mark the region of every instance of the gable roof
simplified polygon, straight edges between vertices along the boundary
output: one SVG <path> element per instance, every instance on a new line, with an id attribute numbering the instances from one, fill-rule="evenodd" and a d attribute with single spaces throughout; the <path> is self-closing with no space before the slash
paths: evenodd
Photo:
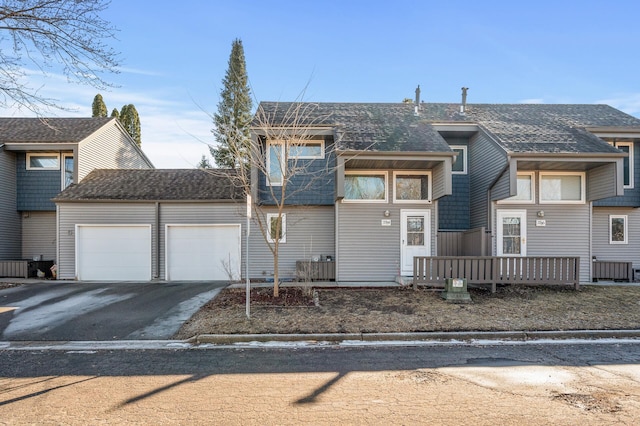
<path id="1" fill-rule="evenodd" d="M 198 169 L 99 169 L 91 172 L 79 183 L 70 186 L 59 194 L 53 201 L 57 202 L 78 201 L 216 201 L 224 201 L 243 200 L 244 196 L 241 189 L 235 186 L 231 178 L 236 173 L 232 170 L 226 170 L 214 169 L 209 171 Z"/>
<path id="2" fill-rule="evenodd" d="M 434 125 L 443 124 L 474 124 L 490 135 L 506 152 L 533 153 L 620 153 L 585 129 L 592 127 L 628 127 L 640 129 L 640 120 L 607 105 L 521 104 L 467 104 L 464 113 L 460 113 L 460 104 L 422 103 L 416 115 L 414 104 L 396 103 L 290 103 L 262 102 L 252 125 L 259 127 L 259 118 L 264 117 L 272 126 L 325 127 L 335 128 L 337 150 L 394 151 L 450 151 L 443 137 L 435 130 Z"/>
<path id="3" fill-rule="evenodd" d="M 110 121 L 115 120 L 115 118 L 98 117 L 92 118 L 0 118 L 0 143 L 76 143 L 81 141 L 92 134 Z"/>

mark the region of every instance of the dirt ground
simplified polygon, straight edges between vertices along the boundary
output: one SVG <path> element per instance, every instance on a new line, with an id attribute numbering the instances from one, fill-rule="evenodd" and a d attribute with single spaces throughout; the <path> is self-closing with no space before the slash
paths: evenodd
<path id="1" fill-rule="evenodd" d="M 440 292 L 431 289 L 393 288 L 361 288 L 311 289 L 295 287 L 280 289 L 281 297 L 276 300 L 271 297 L 272 288 L 256 288 L 252 290 L 251 319 L 247 319 L 245 313 L 245 293 L 243 289 L 225 289 L 185 323 L 174 338 L 184 339 L 201 334 L 286 333 L 344 333 L 377 332 L 562 330 L 597 329 L 640 329 L 640 286 L 584 286 L 577 291 L 570 287 L 539 287 L 503 286 L 494 294 L 484 289 L 470 289 L 472 303 L 456 304 L 442 300 Z"/>

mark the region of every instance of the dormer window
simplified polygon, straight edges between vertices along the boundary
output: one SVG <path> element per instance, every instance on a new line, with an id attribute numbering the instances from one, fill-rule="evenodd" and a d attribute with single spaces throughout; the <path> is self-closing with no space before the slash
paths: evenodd
<path id="1" fill-rule="evenodd" d="M 60 158 L 59 154 L 55 153 L 27 153 L 26 166 L 26 170 L 60 170 Z"/>

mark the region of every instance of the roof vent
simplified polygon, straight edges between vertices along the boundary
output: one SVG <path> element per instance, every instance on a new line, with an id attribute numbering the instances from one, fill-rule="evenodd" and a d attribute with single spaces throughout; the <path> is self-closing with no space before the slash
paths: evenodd
<path id="1" fill-rule="evenodd" d="M 418 85 L 415 91 L 415 108 L 414 113 L 417 117 L 419 115 L 420 103 L 420 95 L 421 89 L 420 91 L 420 86 Z"/>
<path id="2" fill-rule="evenodd" d="M 468 89 L 467 87 L 463 87 L 461 88 L 462 92 L 462 103 L 460 107 L 460 113 L 464 114 L 466 109 L 467 93 Z"/>

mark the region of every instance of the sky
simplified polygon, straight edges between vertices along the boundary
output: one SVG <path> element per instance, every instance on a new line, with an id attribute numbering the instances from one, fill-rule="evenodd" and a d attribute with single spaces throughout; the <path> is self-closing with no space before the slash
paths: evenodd
<path id="1" fill-rule="evenodd" d="M 91 104 L 96 93 L 101 93 L 109 111 L 132 102 L 140 114 L 143 150 L 157 168 L 194 168 L 204 154 L 209 156 L 208 144 L 214 144 L 212 115 L 216 110 L 233 40 L 239 38 L 243 42 L 254 107 L 261 101 L 358 102 L 397 102 L 414 97 L 416 85 L 421 86 L 421 99 L 427 102 L 460 102 L 462 86 L 469 88 L 467 103 L 605 103 L 640 118 L 640 27 L 637 23 L 640 7 L 638 0 L 469 1 L 345 0 L 287 1 L 257 0 L 147 1 L 113 0 L 102 16 L 118 28 L 117 38 L 108 42 L 121 55 L 120 73 L 106 77 L 116 86 L 107 90 L 67 83 L 65 77 L 50 71 L 45 77 L 30 76 L 43 95 L 55 98 L 69 111 L 53 111 L 48 115 L 78 117 L 91 116 Z M 4 116 L 30 116 L 28 111 L 12 109 L 0 111 Z"/>

